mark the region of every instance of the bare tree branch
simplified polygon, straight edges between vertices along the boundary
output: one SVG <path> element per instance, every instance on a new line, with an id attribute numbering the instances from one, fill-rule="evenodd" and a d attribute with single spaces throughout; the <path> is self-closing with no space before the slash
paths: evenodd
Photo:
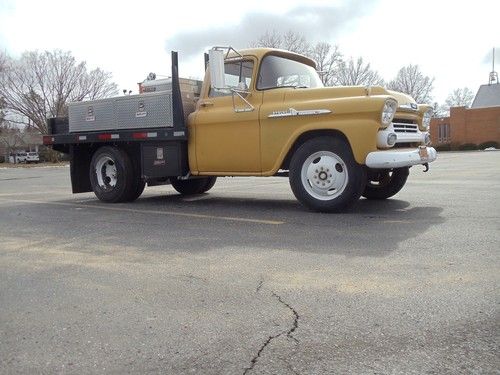
<path id="1" fill-rule="evenodd" d="M 316 61 L 317 65 L 317 69 L 320 75 L 322 81 L 325 86 L 333 86 L 336 81 L 336 77 L 341 61 L 342 56 L 338 48 L 338 46 L 334 46 L 328 43 L 320 42 L 311 49 L 310 57 Z"/>
<path id="2" fill-rule="evenodd" d="M 43 134 L 47 134 L 46 121 L 47 117 L 67 116 L 67 102 L 98 99 L 111 96 L 117 94 L 117 87 L 111 80 L 111 74 L 98 68 L 88 72 L 85 61 L 78 63 L 71 53 L 59 50 L 42 52 L 34 51 L 26 52 L 17 60 L 0 55 L 0 62 L 5 61 L 0 72 L 0 96 L 4 100 L 6 109 L 15 114 L 27 117 L 29 123 Z"/>
<path id="3" fill-rule="evenodd" d="M 418 65 L 409 65 L 400 69 L 395 79 L 389 82 L 388 87 L 389 89 L 405 93 L 411 96 L 419 103 L 430 103 L 432 100 L 432 94 L 434 78 L 432 78 L 425 76 L 421 73 Z"/>
<path id="4" fill-rule="evenodd" d="M 275 30 L 271 31 L 266 31 L 266 33 L 260 36 L 251 46 L 254 47 L 277 48 L 282 48 L 282 36 Z"/>
<path id="5" fill-rule="evenodd" d="M 469 88 L 466 87 L 462 88 L 456 88 L 453 92 L 449 94 L 445 102 L 445 104 L 448 109 L 451 107 L 457 107 L 462 106 L 469 107 L 474 99 L 474 93 Z"/>
<path id="6" fill-rule="evenodd" d="M 22 138 L 22 133 L 20 129 L 9 122 L 4 120 L 0 125 L 0 143 L 6 147 L 7 155 L 13 151 L 23 143 Z"/>
<path id="7" fill-rule="evenodd" d="M 281 34 L 275 30 L 271 31 L 273 32 L 266 31 L 266 33 L 259 37 L 256 42 L 251 45 L 254 47 L 261 47 L 282 49 L 305 55 L 309 55 L 311 51 L 311 45 L 304 37 L 297 33 L 291 30 L 283 34 Z"/>
<path id="8" fill-rule="evenodd" d="M 347 61 L 340 61 L 339 67 L 335 81 L 336 85 L 350 86 L 361 85 L 367 86 L 378 85 L 383 85 L 384 82 L 377 72 L 371 69 L 369 63 L 365 64 L 362 57 L 360 57 L 355 61 L 352 57 Z"/>

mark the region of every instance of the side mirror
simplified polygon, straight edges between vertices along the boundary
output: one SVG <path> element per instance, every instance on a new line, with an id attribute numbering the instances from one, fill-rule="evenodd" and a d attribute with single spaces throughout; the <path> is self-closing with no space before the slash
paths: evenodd
<path id="1" fill-rule="evenodd" d="M 215 90 L 221 90 L 226 88 L 225 80 L 224 63 L 224 51 L 219 49 L 210 49 L 209 52 L 209 61 L 211 84 L 211 88 Z"/>

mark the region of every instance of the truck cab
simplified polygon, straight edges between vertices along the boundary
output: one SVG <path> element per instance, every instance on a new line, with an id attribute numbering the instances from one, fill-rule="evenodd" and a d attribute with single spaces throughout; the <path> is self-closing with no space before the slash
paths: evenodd
<path id="1" fill-rule="evenodd" d="M 74 127 L 76 136 L 82 141 L 66 143 L 66 151 L 73 152 L 72 163 L 89 176 L 86 190 L 92 189 L 100 199 L 107 201 L 133 200 L 140 195 L 145 183 L 152 184 L 162 180 L 172 184 L 181 194 L 195 194 L 205 192 L 213 186 L 217 177 L 232 176 L 288 176 L 293 193 L 299 201 L 312 210 L 326 212 L 339 212 L 350 206 L 361 196 L 371 199 L 385 199 L 397 193 L 406 183 L 411 166 L 421 164 L 428 168 L 428 164 L 436 159 L 436 151 L 431 146 L 428 130 L 432 107 L 418 104 L 409 96 L 379 87 L 324 87 L 318 75 L 314 61 L 304 56 L 287 51 L 263 48 L 240 50 L 216 47 L 210 51 L 208 68 L 198 97 L 191 104 L 189 95 L 175 95 L 177 76 L 173 65 L 171 117 L 166 126 L 174 128 L 172 134 L 182 135 L 174 145 L 174 139 L 160 138 L 153 140 L 147 139 L 147 134 L 169 134 L 168 130 L 149 129 L 155 122 L 133 127 L 154 111 L 145 109 L 152 94 L 142 94 L 132 99 L 132 106 L 138 106 L 141 119 L 130 120 L 131 140 L 119 132 L 100 138 L 107 144 L 99 144 L 99 136 L 95 137 L 96 121 L 92 125 L 93 134 L 84 134 L 86 123 Z M 91 111 L 80 111 L 93 121 L 101 103 L 94 103 Z M 69 129 L 71 134 L 72 105 L 70 105 Z M 115 104 L 113 111 L 117 112 L 124 104 Z M 60 141 L 52 137 L 52 144 L 59 145 Z M 115 129 L 123 123 L 115 122 Z M 79 149 L 86 149 L 83 157 Z"/>

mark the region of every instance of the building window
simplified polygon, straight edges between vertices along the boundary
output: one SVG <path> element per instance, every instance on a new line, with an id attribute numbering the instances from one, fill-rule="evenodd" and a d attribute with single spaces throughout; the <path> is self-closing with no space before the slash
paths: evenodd
<path id="1" fill-rule="evenodd" d="M 450 125 L 448 124 L 439 124 L 438 127 L 438 143 L 448 143 L 451 141 L 450 130 Z"/>

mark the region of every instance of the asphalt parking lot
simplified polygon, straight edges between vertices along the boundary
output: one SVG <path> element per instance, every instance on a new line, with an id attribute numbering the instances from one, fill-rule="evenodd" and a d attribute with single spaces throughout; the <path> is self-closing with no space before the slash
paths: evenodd
<path id="1" fill-rule="evenodd" d="M 499 373 L 500 304 L 500 152 L 472 152 L 464 153 L 441 153 L 427 174 L 422 167 L 412 167 L 407 187 L 392 199 L 381 202 L 362 200 L 345 214 L 320 214 L 307 211 L 294 199 L 286 178 L 222 178 L 208 194 L 187 198 L 179 197 L 170 186 L 147 188 L 144 195 L 134 203 L 109 205 L 97 201 L 92 194 L 71 195 L 68 168 L 0 169 L 0 373 L 121 373 L 208 374 L 484 374 Z"/>

